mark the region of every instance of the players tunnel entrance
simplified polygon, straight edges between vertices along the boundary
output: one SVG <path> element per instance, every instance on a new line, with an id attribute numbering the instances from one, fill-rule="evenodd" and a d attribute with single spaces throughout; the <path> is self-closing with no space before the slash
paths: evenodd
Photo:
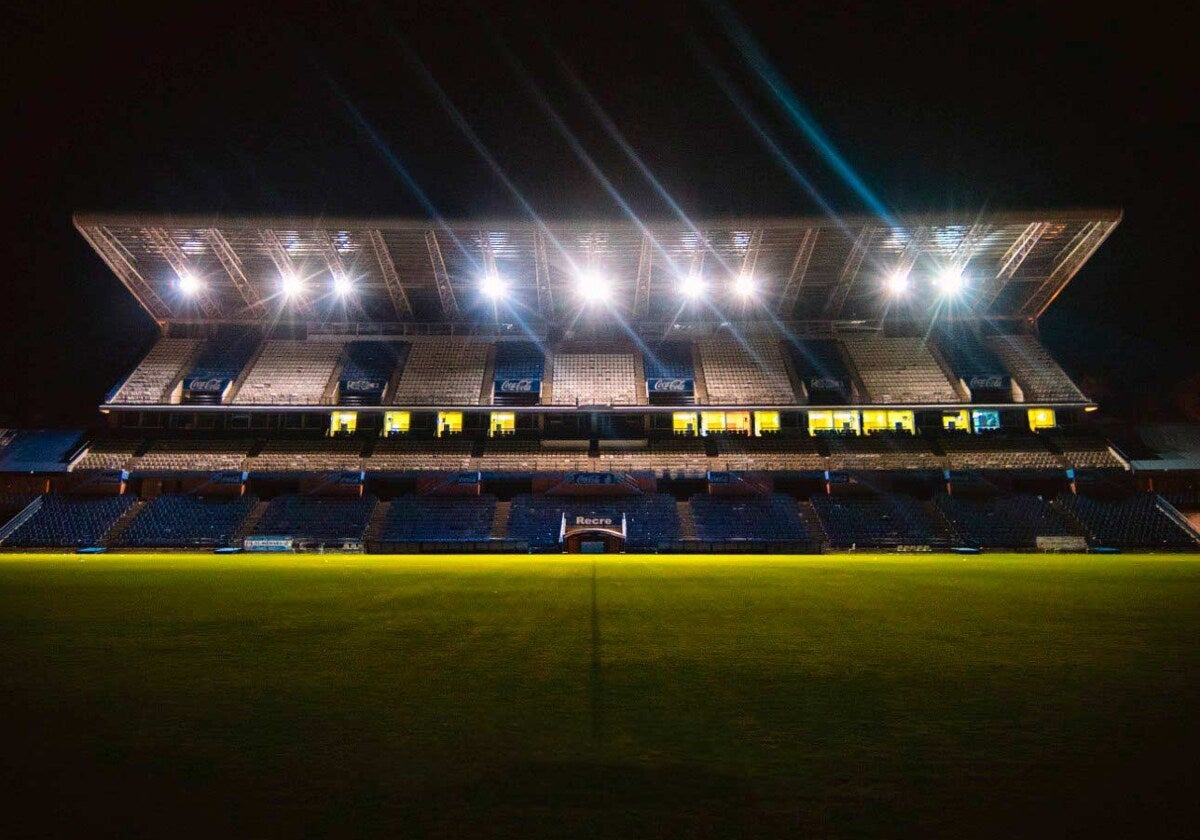
<path id="1" fill-rule="evenodd" d="M 565 553 L 620 553 L 624 551 L 626 536 L 626 523 L 623 514 L 618 521 L 614 517 L 600 516 L 570 516 L 563 514 L 560 538 Z"/>

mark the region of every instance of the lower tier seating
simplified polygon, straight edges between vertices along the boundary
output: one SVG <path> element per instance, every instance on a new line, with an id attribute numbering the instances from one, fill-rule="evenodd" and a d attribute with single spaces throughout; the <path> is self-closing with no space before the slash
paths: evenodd
<path id="1" fill-rule="evenodd" d="M 763 497 L 720 497 L 700 493 L 691 499 L 691 507 L 698 539 L 708 541 L 753 540 L 758 541 L 805 541 L 810 539 L 810 533 L 799 513 L 795 499 L 779 493 Z"/>
<path id="2" fill-rule="evenodd" d="M 378 539 L 383 542 L 472 542 L 489 540 L 496 506 L 496 498 L 489 495 L 473 497 L 441 497 L 408 495 L 392 501 Z"/>
<path id="3" fill-rule="evenodd" d="M 324 497 L 304 495 L 285 495 L 273 499 L 265 509 L 262 516 L 252 530 L 255 535 L 274 536 L 288 536 L 300 539 L 311 539 L 324 541 L 359 540 L 363 538 L 377 500 L 374 496 L 354 497 Z"/>
<path id="4" fill-rule="evenodd" d="M 1102 501 L 1064 492 L 1057 497 L 1057 504 L 1080 524 L 1093 544 L 1126 548 L 1197 548 L 1197 539 L 1170 517 L 1161 506 L 1162 499 L 1155 493 L 1141 493 L 1116 501 Z"/>
<path id="5" fill-rule="evenodd" d="M 83 547 L 99 545 L 104 536 L 137 500 L 134 495 L 125 495 L 98 497 L 79 497 L 46 495 L 39 510 L 4 542 L 5 547 Z"/>
<path id="6" fill-rule="evenodd" d="M 921 502 L 910 497 L 892 494 L 868 496 L 835 496 L 820 494 L 810 498 L 833 547 L 888 548 L 904 545 L 947 546 L 951 537 L 944 527 Z"/>
<path id="7" fill-rule="evenodd" d="M 550 548 L 558 545 L 563 514 L 569 517 L 610 518 L 618 524 L 624 514 L 626 521 L 626 548 L 655 548 L 660 541 L 672 541 L 679 538 L 678 511 L 673 497 L 659 494 L 646 494 L 603 499 L 548 495 L 544 496 L 519 495 L 511 501 L 508 538 L 527 541 L 531 547 Z"/>
<path id="8" fill-rule="evenodd" d="M 0 493 L 0 528 L 6 525 L 25 509 L 39 495 L 30 493 Z"/>
<path id="9" fill-rule="evenodd" d="M 964 499 L 940 493 L 934 500 L 935 505 L 949 523 L 958 541 L 969 546 L 1003 548 L 1034 548 L 1038 536 L 1070 536 L 1071 532 L 1065 523 L 1046 501 L 1032 494 L 1022 494 L 979 499 Z"/>
<path id="10" fill-rule="evenodd" d="M 149 502 L 138 512 L 121 535 L 115 540 L 114 545 L 128 547 L 217 547 L 230 545 L 237 530 L 259 500 L 254 496 L 209 499 L 197 496 L 168 494 L 157 497 Z"/>

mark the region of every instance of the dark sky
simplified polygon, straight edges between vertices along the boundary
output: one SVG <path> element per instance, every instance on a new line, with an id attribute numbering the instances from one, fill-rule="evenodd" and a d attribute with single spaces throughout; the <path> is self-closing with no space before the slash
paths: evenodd
<path id="1" fill-rule="evenodd" d="M 790 120 L 731 37 L 715 6 L 703 3 L 314 4 L 304 9 L 210 2 L 161 4 L 138 12 L 101 4 L 51 10 L 25 3 L 8 12 L 3 40 L 5 210 L 0 305 L 0 425 L 87 424 L 99 399 L 154 338 L 154 326 L 70 226 L 73 210 L 394 215 L 427 212 L 395 168 L 402 165 L 443 215 L 522 215 L 520 206 L 415 69 L 420 61 L 533 207 L 542 215 L 617 216 L 617 208 L 539 107 L 522 75 L 540 90 L 638 213 L 667 217 L 668 209 L 616 146 L 567 79 L 575 73 L 670 192 L 691 214 L 813 214 L 819 206 L 776 160 L 717 81 L 722 77 L 831 206 L 849 213 L 871 208 Z M 780 2 L 733 6 L 773 67 L 882 206 L 892 211 L 963 211 L 1099 205 L 1124 207 L 1126 220 L 1043 319 L 1045 339 L 1075 374 L 1102 377 L 1127 410 L 1165 412 L 1167 394 L 1197 369 L 1195 200 L 1192 187 L 1197 141 L 1195 49 L 1184 15 L 1109 16 L 1098 3 L 924 6 Z M 354 108 L 368 121 L 387 155 L 353 116 Z"/>

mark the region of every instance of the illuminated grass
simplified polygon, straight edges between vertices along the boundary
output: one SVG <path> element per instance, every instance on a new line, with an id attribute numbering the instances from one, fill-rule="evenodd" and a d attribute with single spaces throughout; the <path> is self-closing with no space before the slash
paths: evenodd
<path id="1" fill-rule="evenodd" d="M 4 817 L 36 833 L 224 833 L 294 835 L 307 825 L 316 833 L 590 836 L 727 835 L 746 829 L 807 834 L 1183 833 L 1197 816 L 1195 709 L 1200 698 L 1200 562 L 1187 557 L 837 555 L 825 557 L 537 557 L 166 555 L 0 555 L 0 782 L 10 803 Z"/>

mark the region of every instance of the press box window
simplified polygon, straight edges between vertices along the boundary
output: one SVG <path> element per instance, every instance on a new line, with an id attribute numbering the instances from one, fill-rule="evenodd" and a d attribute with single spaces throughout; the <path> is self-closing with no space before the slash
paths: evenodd
<path id="1" fill-rule="evenodd" d="M 357 423 L 357 413 L 339 411 L 331 413 L 330 430 L 331 435 L 350 435 L 355 432 Z"/>
<path id="2" fill-rule="evenodd" d="M 384 436 L 407 434 L 410 429 L 410 413 L 405 411 L 390 411 L 384 413 L 384 427 L 383 432 Z"/>
<path id="3" fill-rule="evenodd" d="M 943 412 L 942 419 L 943 429 L 950 431 L 969 431 L 969 425 L 968 412 L 965 410 L 954 412 Z"/>
<path id="4" fill-rule="evenodd" d="M 462 412 L 438 412 L 437 435 L 439 437 L 449 434 L 462 434 L 463 419 Z"/>
<path id="5" fill-rule="evenodd" d="M 1052 428 L 1056 426 L 1056 419 L 1054 410 L 1046 408 L 1036 408 L 1028 410 L 1028 419 L 1030 428 L 1035 431 L 1047 428 Z"/>
<path id="6" fill-rule="evenodd" d="M 867 410 L 862 412 L 862 429 L 865 434 L 870 434 L 877 431 L 892 431 L 913 433 L 915 428 L 913 411 L 905 410 Z"/>
<path id="7" fill-rule="evenodd" d="M 780 413 L 777 411 L 755 411 L 754 416 L 755 436 L 761 436 L 765 433 L 770 434 L 778 433 L 781 427 L 780 420 Z"/>
<path id="8" fill-rule="evenodd" d="M 672 424 L 673 432 L 677 435 L 696 435 L 698 428 L 698 414 L 695 412 L 674 412 L 672 416 Z"/>
<path id="9" fill-rule="evenodd" d="M 515 430 L 515 412 L 493 412 L 490 419 L 489 434 L 494 437 L 512 434 Z"/>

